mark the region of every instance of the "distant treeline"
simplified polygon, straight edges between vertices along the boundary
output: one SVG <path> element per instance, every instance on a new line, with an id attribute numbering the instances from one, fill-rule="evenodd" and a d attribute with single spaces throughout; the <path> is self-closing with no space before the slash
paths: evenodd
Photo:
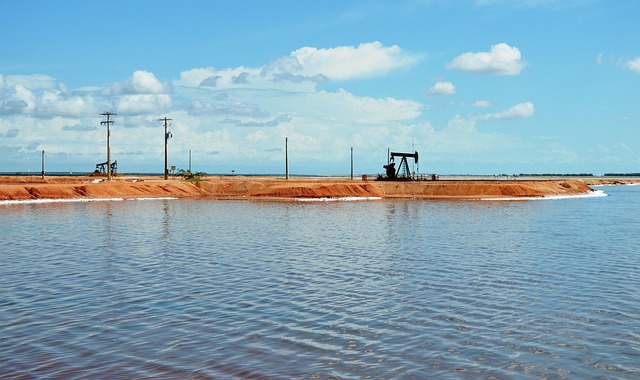
<path id="1" fill-rule="evenodd" d="M 605 173 L 604 176 L 606 177 L 610 176 L 617 177 L 640 177 L 640 173 Z"/>
<path id="2" fill-rule="evenodd" d="M 522 173 L 517 176 L 532 177 L 593 177 L 592 173 L 575 173 L 561 174 L 557 173 L 537 174 L 528 174 Z"/>

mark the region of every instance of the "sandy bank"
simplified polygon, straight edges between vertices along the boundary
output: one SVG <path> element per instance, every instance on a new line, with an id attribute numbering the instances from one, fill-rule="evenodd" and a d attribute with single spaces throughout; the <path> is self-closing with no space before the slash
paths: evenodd
<path id="1" fill-rule="evenodd" d="M 640 184 L 640 179 L 636 178 L 632 179 L 608 178 L 592 178 L 583 180 L 590 186 L 609 185 L 633 185 Z"/>
<path id="2" fill-rule="evenodd" d="M 356 197 L 405 198 L 439 199 L 445 198 L 484 198 L 566 196 L 587 194 L 593 190 L 583 181 L 574 179 L 560 180 L 456 180 L 405 182 L 368 181 L 321 178 L 317 179 L 299 178 L 286 180 L 273 177 L 209 177 L 200 182 L 188 182 L 176 179 L 167 181 L 153 177 L 137 178 L 117 178 L 110 182 L 96 180 L 89 177 L 48 177 L 44 180 L 34 177 L 0 177 L 0 200 L 68 199 L 125 198 L 157 198 L 161 197 L 238 199 L 255 198 L 261 199 L 274 198 L 321 198 Z"/>

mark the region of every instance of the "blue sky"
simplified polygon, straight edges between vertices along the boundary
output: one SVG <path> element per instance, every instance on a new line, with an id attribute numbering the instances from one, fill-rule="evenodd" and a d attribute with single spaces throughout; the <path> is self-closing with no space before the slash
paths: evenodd
<path id="1" fill-rule="evenodd" d="M 121 172 L 162 172 L 164 164 L 164 134 L 160 117 L 172 118 L 168 164 L 187 169 L 190 150 L 193 170 L 210 173 L 273 174 L 284 173 L 285 136 L 288 140 L 291 174 L 349 174 L 351 146 L 354 152 L 355 173 L 381 174 L 388 150 L 420 153 L 419 172 L 448 174 L 640 172 L 640 28 L 640 1 L 570 0 L 277 1 L 25 1 L 1 1 L 0 53 L 0 172 L 40 172 L 41 150 L 45 150 L 47 171 L 89 172 L 106 158 L 106 133 L 101 112 L 117 112 L 111 130 L 112 160 L 117 160 Z"/>

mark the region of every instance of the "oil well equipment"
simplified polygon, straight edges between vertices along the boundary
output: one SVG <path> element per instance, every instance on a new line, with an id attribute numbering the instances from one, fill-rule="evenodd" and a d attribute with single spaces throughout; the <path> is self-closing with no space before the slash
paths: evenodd
<path id="1" fill-rule="evenodd" d="M 402 180 L 410 181 L 415 179 L 415 175 L 411 172 L 407 159 L 412 158 L 417 165 L 419 157 L 417 150 L 413 153 L 391 152 L 387 164 L 382 166 L 386 171 L 386 175 L 379 175 L 377 180 L 401 181 Z M 395 157 L 400 157 L 400 161 L 398 167 L 396 168 Z"/>
<path id="2" fill-rule="evenodd" d="M 100 163 L 96 164 L 96 168 L 94 171 L 94 175 L 101 174 L 107 174 L 107 167 L 109 164 L 108 162 L 102 162 L 104 163 Z M 112 175 L 116 175 L 117 173 L 118 163 L 117 165 L 117 160 L 111 163 L 110 162 L 110 174 Z"/>

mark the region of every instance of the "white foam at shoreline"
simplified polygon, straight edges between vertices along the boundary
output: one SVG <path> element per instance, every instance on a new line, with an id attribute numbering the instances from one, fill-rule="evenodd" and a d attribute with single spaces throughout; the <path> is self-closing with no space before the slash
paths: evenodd
<path id="1" fill-rule="evenodd" d="M 8 200 L 0 201 L 0 206 L 9 205 L 34 204 L 65 203 L 92 202 L 115 201 L 135 201 L 158 200 L 174 200 L 179 198 L 171 197 L 147 197 L 143 198 L 101 198 L 69 199 L 40 199 L 18 200 Z M 606 197 L 608 194 L 601 190 L 595 190 L 585 194 L 573 195 L 543 196 L 544 197 L 511 197 L 489 198 L 478 198 L 483 201 L 520 201 L 543 200 L 568 199 L 581 198 Z M 381 197 L 326 197 L 322 198 L 295 198 L 295 201 L 304 202 L 331 202 L 340 201 L 344 202 L 357 201 L 366 201 L 379 200 L 384 199 Z"/>
<path id="2" fill-rule="evenodd" d="M 296 201 L 305 202 L 320 202 L 341 201 L 361 201 L 378 200 L 383 199 L 380 197 L 327 197 L 323 198 L 296 198 Z"/>
<path id="3" fill-rule="evenodd" d="M 618 183 L 614 184 L 606 184 L 588 185 L 591 187 L 603 187 L 622 186 L 640 186 L 640 183 Z"/>
<path id="4" fill-rule="evenodd" d="M 80 198 L 72 199 L 39 199 L 17 200 L 8 200 L 0 201 L 0 206 L 5 205 L 39 204 L 64 203 L 96 202 L 111 201 L 123 201 L 127 200 L 131 201 L 146 200 L 170 200 L 178 198 L 166 197 L 160 197 L 156 198 L 150 197 L 144 198 L 92 198 L 78 199 Z"/>
<path id="5" fill-rule="evenodd" d="M 543 197 L 515 197 L 493 198 L 481 198 L 481 200 L 486 201 L 519 201 L 542 200 L 551 200 L 564 199 L 587 198 L 604 197 L 609 196 L 604 191 L 600 190 L 595 190 L 584 194 L 570 195 L 541 196 Z"/>

